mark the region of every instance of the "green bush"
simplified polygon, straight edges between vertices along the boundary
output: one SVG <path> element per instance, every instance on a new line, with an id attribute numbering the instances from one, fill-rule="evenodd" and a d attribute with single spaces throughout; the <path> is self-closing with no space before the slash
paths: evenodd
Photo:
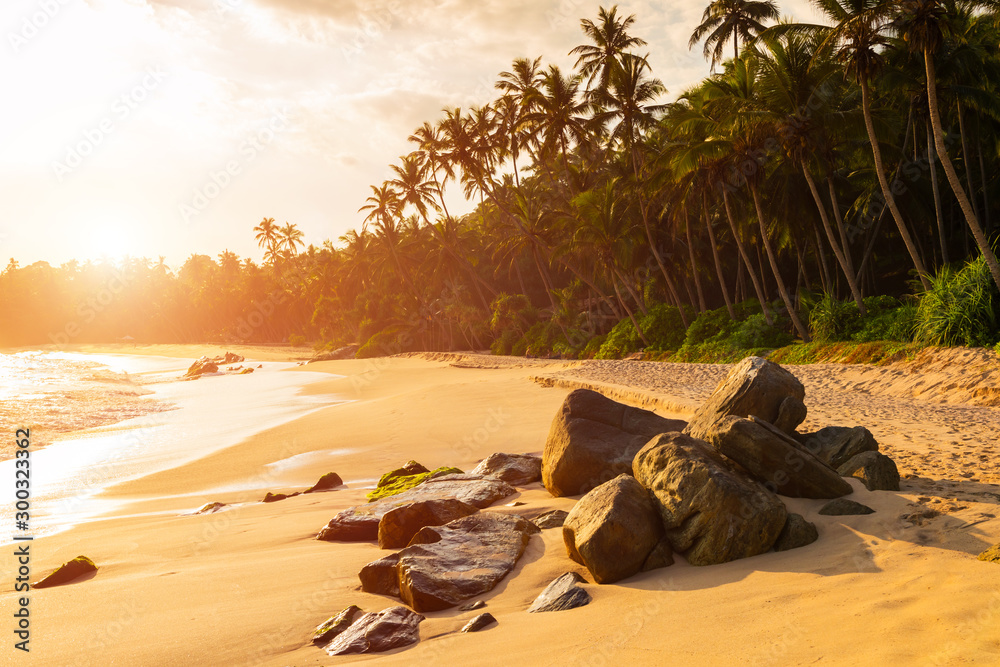
<path id="1" fill-rule="evenodd" d="M 839 301 L 826 294 L 810 311 L 809 319 L 813 337 L 817 342 L 871 342 L 881 340 L 908 342 L 912 340 L 914 309 L 903 305 L 898 299 L 885 295 L 870 296 L 863 299 L 866 315 L 862 317 L 856 303 L 852 300 Z"/>
<path id="2" fill-rule="evenodd" d="M 931 278 L 931 288 L 920 295 L 915 318 L 915 339 L 921 342 L 934 345 L 992 346 L 998 342 L 996 306 L 999 302 L 997 290 L 984 258 L 981 256 L 967 264 L 957 272 L 947 267 Z"/>
<path id="3" fill-rule="evenodd" d="M 579 352 L 579 358 L 584 359 L 591 359 L 595 358 L 608 336 L 607 334 L 596 336 L 590 339 L 585 346 L 582 351 Z"/>
<path id="4" fill-rule="evenodd" d="M 794 340 L 794 336 L 780 326 L 780 320 L 776 320 L 774 325 L 767 324 L 764 314 L 760 313 L 752 315 L 739 324 L 728 339 L 730 346 L 734 349 L 744 349 L 748 350 L 762 348 L 774 349 L 788 345 Z"/>
<path id="5" fill-rule="evenodd" d="M 900 306 L 896 308 L 874 313 L 865 318 L 861 330 L 852 336 L 852 341 L 859 342 L 889 341 L 902 342 L 913 342 L 917 310 L 916 306 Z M 868 299 L 865 299 L 866 307 L 868 307 Z"/>
<path id="6" fill-rule="evenodd" d="M 293 347 L 299 347 L 304 346 L 306 342 L 306 338 L 304 335 L 296 334 L 291 334 L 288 338 L 289 345 Z"/>
<path id="7" fill-rule="evenodd" d="M 678 349 L 685 341 L 685 328 L 678 308 L 667 304 L 657 304 L 650 308 L 647 314 L 639 318 L 639 324 L 648 342 L 647 349 L 661 351 Z M 636 338 L 641 344 L 641 340 L 636 333 Z M 631 320 L 626 320 L 629 324 L 631 327 Z"/>
<path id="8" fill-rule="evenodd" d="M 642 343 L 632 323 L 630 318 L 626 317 L 616 324 L 606 337 L 595 358 L 600 359 L 619 359 L 640 349 Z"/>

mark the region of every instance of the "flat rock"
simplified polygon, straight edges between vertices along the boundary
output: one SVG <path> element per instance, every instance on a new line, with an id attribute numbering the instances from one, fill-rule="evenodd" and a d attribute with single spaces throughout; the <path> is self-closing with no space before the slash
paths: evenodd
<path id="1" fill-rule="evenodd" d="M 464 633 L 473 632 L 477 632 L 493 624 L 498 623 L 495 617 L 487 612 L 479 615 L 470 620 L 460 631 Z"/>
<path id="2" fill-rule="evenodd" d="M 774 545 L 774 550 L 779 552 L 806 546 L 818 540 L 818 532 L 814 524 L 807 521 L 800 514 L 789 513 L 786 523 Z"/>
<path id="3" fill-rule="evenodd" d="M 425 617 L 402 606 L 395 606 L 376 613 L 365 613 L 327 645 L 325 649 L 330 656 L 384 652 L 419 642 L 419 625 Z"/>
<path id="4" fill-rule="evenodd" d="M 670 544 L 675 552 L 684 553 L 688 562 L 694 565 L 710 565 L 761 554 L 771 549 L 786 522 L 787 511 L 780 499 L 758 482 L 750 478 L 708 444 L 680 433 L 667 433 L 655 437 L 637 454 L 634 465 L 636 478 L 654 497 Z"/>
<path id="5" fill-rule="evenodd" d="M 548 491 L 555 496 L 569 496 L 583 494 L 623 473 L 632 475 L 632 462 L 636 454 L 650 438 L 660 433 L 683 430 L 686 422 L 667 419 L 648 411 L 621 404 L 591 390 L 578 389 L 570 392 L 552 423 L 543 452 L 542 481 Z"/>
<path id="6" fill-rule="evenodd" d="M 798 442 L 770 424 L 754 417 L 748 419 L 730 416 L 715 421 L 706 428 L 703 439 L 725 456 L 743 467 L 753 478 L 762 483 L 773 492 L 784 496 L 800 498 L 825 499 L 836 498 L 853 493 L 853 487 L 828 465 L 801 447 Z"/>
<path id="7" fill-rule="evenodd" d="M 318 646 L 324 646 L 329 643 L 338 636 L 352 624 L 363 611 L 355 605 L 351 605 L 334 616 L 328 619 L 314 630 L 312 643 Z"/>
<path id="8" fill-rule="evenodd" d="M 378 546 L 383 549 L 396 549 L 406 547 L 417 532 L 427 526 L 442 526 L 454 520 L 479 512 L 478 508 L 462 501 L 452 498 L 442 498 L 417 501 L 391 509 L 383 515 L 379 523 L 378 534 Z"/>
<path id="9" fill-rule="evenodd" d="M 332 490 L 344 484 L 342 478 L 335 472 L 331 472 L 323 475 L 317 482 L 317 483 L 305 491 L 306 494 L 311 493 L 322 492 Z"/>
<path id="10" fill-rule="evenodd" d="M 524 486 L 541 480 L 542 459 L 536 456 L 502 453 L 494 453 L 478 464 L 471 473 L 481 475 L 495 477 L 513 486 Z"/>
<path id="11" fill-rule="evenodd" d="M 567 511 L 561 510 L 553 510 L 543 513 L 532 519 L 532 522 L 540 529 L 544 530 L 563 526 L 568 515 Z"/>
<path id="12" fill-rule="evenodd" d="M 978 555 L 978 560 L 987 562 L 1000 563 L 1000 544 L 998 544 Z"/>
<path id="13" fill-rule="evenodd" d="M 597 583 L 613 583 L 642 571 L 647 558 L 663 537 L 664 531 L 657 509 L 645 488 L 630 475 L 622 474 L 590 491 L 580 499 L 570 512 L 563 527 L 563 536 L 567 551 L 571 559 L 587 567 Z"/>
<path id="14" fill-rule="evenodd" d="M 805 448 L 833 468 L 838 469 L 855 456 L 867 451 L 878 451 L 879 445 L 869 430 L 861 426 L 853 427 L 828 426 L 814 433 L 802 434 L 799 438 Z"/>
<path id="15" fill-rule="evenodd" d="M 496 478 L 463 474 L 459 475 L 449 475 L 427 480 L 410 490 L 363 505 L 344 510 L 332 519 L 318 534 L 317 539 L 325 541 L 374 541 L 378 539 L 379 522 L 386 512 L 397 507 L 419 501 L 435 499 L 456 499 L 480 509 L 487 507 L 500 500 L 516 493 L 516 489 Z"/>
<path id="16" fill-rule="evenodd" d="M 861 480 L 869 491 L 881 490 L 900 491 L 900 476 L 896 465 L 891 458 L 876 451 L 867 451 L 853 457 L 838 469 L 838 473 L 846 477 L 853 477 Z"/>
<path id="17" fill-rule="evenodd" d="M 591 600 L 591 595 L 577 584 L 586 583 L 583 577 L 573 571 L 562 575 L 549 584 L 539 595 L 528 609 L 528 613 L 536 613 L 567 610 L 587 605 Z"/>
<path id="18" fill-rule="evenodd" d="M 848 499 L 841 498 L 832 501 L 823 506 L 818 513 L 821 515 L 835 516 L 850 515 L 862 515 L 873 514 L 875 510 L 865 505 Z"/>
<path id="19" fill-rule="evenodd" d="M 748 357 L 734 366 L 702 406 L 698 408 L 684 432 L 698 439 L 704 439 L 715 420 L 730 416 L 747 418 L 752 415 L 772 425 L 790 435 L 805 418 L 806 410 L 803 402 L 805 391 L 800 381 L 784 368 L 761 357 Z"/>
<path id="20" fill-rule="evenodd" d="M 359 576 L 364 592 L 397 596 L 417 611 L 437 611 L 459 605 L 464 601 L 492 590 L 513 568 L 523 553 L 531 534 L 538 529 L 522 517 L 492 513 L 479 513 L 456 520 L 444 526 L 426 527 L 420 530 L 405 549 L 365 566 Z"/>
<path id="21" fill-rule="evenodd" d="M 62 565 L 54 571 L 36 583 L 31 584 L 31 588 L 35 589 L 39 589 L 66 584 L 92 572 L 96 572 L 98 568 L 94 562 L 88 557 L 81 555 Z"/>

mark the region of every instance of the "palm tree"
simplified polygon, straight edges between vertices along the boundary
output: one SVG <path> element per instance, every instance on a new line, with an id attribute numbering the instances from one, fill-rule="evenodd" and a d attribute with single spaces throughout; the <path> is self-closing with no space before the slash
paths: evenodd
<path id="1" fill-rule="evenodd" d="M 588 138 L 587 119 L 585 115 L 589 104 L 580 97 L 579 90 L 581 79 L 578 75 L 564 76 L 558 66 L 552 65 L 542 75 L 540 89 L 529 99 L 535 110 L 525 115 L 524 121 L 532 124 L 538 135 L 543 153 L 560 152 L 567 179 L 570 173 L 568 157 L 569 140 L 584 141 Z"/>
<path id="2" fill-rule="evenodd" d="M 696 27 L 689 41 L 689 49 L 693 47 L 705 38 L 704 56 L 711 59 L 712 68 L 722 61 L 724 49 L 727 43 L 732 39 L 735 59 L 739 57 L 740 40 L 745 43 L 759 35 L 765 28 L 764 21 L 777 20 L 780 16 L 777 4 L 772 0 L 713 0 L 704 11 L 701 24 Z"/>
<path id="3" fill-rule="evenodd" d="M 284 226 L 280 228 L 280 245 L 284 246 L 290 256 L 296 255 L 298 246 L 304 246 L 303 237 L 303 232 L 298 229 L 296 225 L 287 222 Z"/>
<path id="4" fill-rule="evenodd" d="M 525 146 L 531 134 L 526 118 L 533 110 L 536 97 L 542 84 L 541 57 L 532 61 L 526 58 L 518 58 L 513 61 L 511 70 L 501 72 L 494 87 L 504 93 L 498 102 L 497 111 L 501 115 L 503 129 L 507 136 L 506 149 L 512 158 L 516 186 L 521 184 L 518 166 L 518 159 L 521 148 Z"/>
<path id="5" fill-rule="evenodd" d="M 265 249 L 265 260 L 266 262 L 269 255 L 272 263 L 276 257 L 276 251 L 279 235 L 279 228 L 275 225 L 274 218 L 264 218 L 253 230 L 256 234 L 255 238 L 260 248 Z"/>
<path id="6" fill-rule="evenodd" d="M 580 45 L 571 50 L 569 54 L 578 56 L 575 66 L 585 80 L 588 89 L 594 89 L 592 85 L 596 78 L 598 82 L 596 89 L 603 90 L 607 88 L 611 73 L 621 55 L 634 48 L 648 44 L 642 39 L 629 35 L 627 31 L 636 22 L 633 14 L 621 20 L 617 15 L 617 4 L 609 10 L 599 7 L 597 24 L 588 19 L 581 20 L 581 28 L 592 43 Z"/>

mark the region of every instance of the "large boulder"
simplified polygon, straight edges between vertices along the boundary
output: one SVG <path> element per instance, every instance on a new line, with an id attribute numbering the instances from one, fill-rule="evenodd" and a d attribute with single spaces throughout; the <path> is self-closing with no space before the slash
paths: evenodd
<path id="1" fill-rule="evenodd" d="M 514 488 L 500 480 L 490 477 L 463 474 L 459 475 L 449 475 L 427 480 L 410 490 L 363 505 L 346 509 L 333 518 L 318 534 L 317 539 L 325 541 L 374 541 L 378 539 L 379 524 L 383 516 L 392 509 L 415 502 L 434 499 L 456 499 L 480 509 L 487 507 L 500 500 L 516 493 Z"/>
<path id="2" fill-rule="evenodd" d="M 728 458 L 741 466 L 755 479 L 774 492 L 789 497 L 820 499 L 832 499 L 853 493 L 853 487 L 828 465 L 803 449 L 799 443 L 770 424 L 753 417 L 748 419 L 730 416 L 715 421 L 705 429 L 703 439 Z"/>
<path id="3" fill-rule="evenodd" d="M 618 403 L 596 392 L 585 389 L 576 389 L 568 395 L 551 426 L 543 453 L 542 480 L 547 490 L 554 496 L 569 496 L 583 494 L 623 473 L 632 475 L 632 462 L 635 455 L 652 437 L 660 433 L 683 430 L 686 422 L 663 418 L 651 412 Z"/>
<path id="4" fill-rule="evenodd" d="M 444 526 L 426 527 L 420 530 L 405 549 L 365 566 L 359 576 L 364 592 L 397 596 L 416 611 L 436 611 L 446 609 L 491 590 L 512 570 L 524 551 L 531 535 L 539 529 L 520 516 L 491 513 L 481 513 L 459 519 Z"/>
<path id="5" fill-rule="evenodd" d="M 81 555 L 65 563 L 44 578 L 35 583 L 31 584 L 31 588 L 39 589 L 66 584 L 76 580 L 88 574 L 97 572 L 98 568 L 94 562 L 86 556 Z"/>
<path id="6" fill-rule="evenodd" d="M 539 481 L 541 477 L 542 460 L 536 456 L 500 453 L 494 453 L 479 463 L 472 473 L 482 475 L 496 477 L 513 486 L 524 486 Z"/>
<path id="7" fill-rule="evenodd" d="M 806 409 L 803 402 L 805 391 L 803 385 L 791 373 L 780 366 L 761 357 L 749 357 L 734 366 L 708 399 L 696 412 L 685 430 L 687 434 L 703 440 L 715 421 L 729 416 L 744 417 L 754 416 L 773 425 L 780 430 L 788 434 L 794 433 L 796 428 L 805 419 Z"/>
<path id="8" fill-rule="evenodd" d="M 763 553 L 771 549 L 786 521 L 787 511 L 783 503 L 763 485 L 749 478 L 734 465 L 708 444 L 680 433 L 667 433 L 655 437 L 636 455 L 634 465 L 636 479 L 654 496 L 670 544 L 674 551 L 682 553 L 692 565 L 706 565 L 726 562 Z"/>
<path id="9" fill-rule="evenodd" d="M 833 468 L 838 469 L 855 456 L 867 451 L 878 452 L 879 445 L 869 430 L 863 427 L 850 427 L 828 426 L 816 432 L 802 435 L 798 438 L 806 449 Z"/>
<path id="10" fill-rule="evenodd" d="M 582 577 L 574 572 L 569 572 L 562 575 L 553 581 L 541 592 L 528 609 L 529 613 L 561 611 L 584 606 L 590 603 L 591 595 L 577 584 L 586 582 Z"/>
<path id="11" fill-rule="evenodd" d="M 664 530 L 657 509 L 645 488 L 630 475 L 622 474 L 587 493 L 571 510 L 563 527 L 563 538 L 570 558 L 587 567 L 597 583 L 612 583 L 636 574 L 642 570 L 646 560 L 663 536 Z"/>
<path id="12" fill-rule="evenodd" d="M 442 498 L 418 501 L 394 508 L 385 513 L 380 520 L 378 530 L 378 544 L 381 549 L 399 549 L 407 546 L 418 531 L 427 526 L 441 526 L 460 518 L 479 512 L 479 508 L 454 498 Z"/>
<path id="13" fill-rule="evenodd" d="M 861 480 L 869 491 L 881 490 L 894 491 L 900 491 L 900 476 L 896 465 L 891 458 L 875 451 L 867 451 L 853 457 L 838 469 L 838 473 L 846 477 L 853 477 Z"/>
<path id="14" fill-rule="evenodd" d="M 425 617 L 402 606 L 395 606 L 376 613 L 366 613 L 356 620 L 324 648 L 330 656 L 384 652 L 419 642 L 419 625 Z"/>

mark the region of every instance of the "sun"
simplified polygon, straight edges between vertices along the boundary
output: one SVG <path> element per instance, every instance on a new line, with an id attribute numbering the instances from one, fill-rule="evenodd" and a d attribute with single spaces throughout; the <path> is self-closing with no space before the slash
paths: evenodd
<path id="1" fill-rule="evenodd" d="M 91 217 L 84 221 L 81 228 L 83 239 L 81 250 L 87 258 L 96 259 L 104 258 L 119 259 L 125 256 L 136 254 L 139 228 L 137 224 L 121 217 L 100 215 Z"/>

